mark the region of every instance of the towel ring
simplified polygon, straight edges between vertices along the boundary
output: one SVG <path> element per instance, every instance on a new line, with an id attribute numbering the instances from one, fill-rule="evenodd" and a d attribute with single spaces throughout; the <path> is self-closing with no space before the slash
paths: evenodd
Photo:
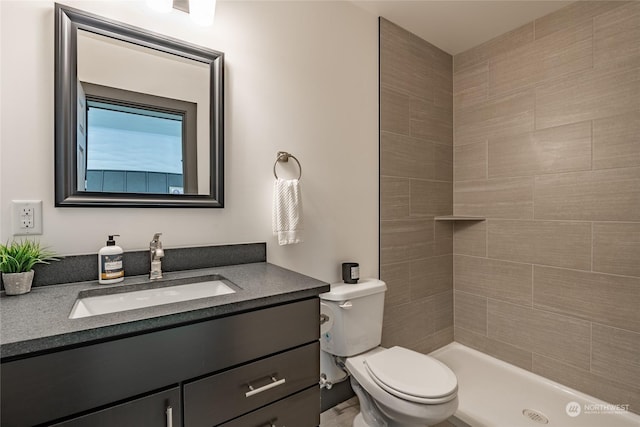
<path id="1" fill-rule="evenodd" d="M 279 161 L 286 162 L 288 162 L 289 158 L 292 158 L 297 164 L 299 169 L 299 173 L 298 180 L 300 180 L 302 173 L 302 169 L 301 165 L 299 161 L 295 156 L 291 154 L 286 152 L 281 151 L 277 153 L 277 157 L 273 167 L 273 173 L 276 179 L 279 179 L 277 175 L 276 168 L 277 165 Z"/>

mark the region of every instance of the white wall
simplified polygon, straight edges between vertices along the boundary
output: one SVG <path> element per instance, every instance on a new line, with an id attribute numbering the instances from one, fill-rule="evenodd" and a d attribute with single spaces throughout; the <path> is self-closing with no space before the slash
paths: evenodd
<path id="1" fill-rule="evenodd" d="M 64 255 L 94 253 L 103 245 L 107 233 L 121 233 L 120 244 L 127 250 L 145 249 L 154 231 L 163 232 L 165 247 L 174 247 L 267 241 L 268 261 L 330 282 L 339 278 L 339 262 L 350 260 L 361 262 L 362 275 L 377 276 L 378 254 L 377 18 L 346 2 L 219 2 L 213 29 L 197 28 L 184 13 L 176 11 L 163 16 L 146 8 L 143 1 L 67 1 L 63 3 L 176 38 L 225 52 L 225 139 L 226 194 L 225 209 L 54 208 L 54 51 L 53 1 L 4 1 L 0 2 L 1 42 L 0 241 L 11 240 L 10 207 L 11 199 L 43 199 L 44 231 L 41 241 Z M 304 243 L 280 248 L 271 233 L 271 210 L 272 168 L 278 149 L 295 154 L 304 166 L 302 184 L 306 226 Z M 297 172 L 289 164 L 278 168 L 283 177 Z"/>

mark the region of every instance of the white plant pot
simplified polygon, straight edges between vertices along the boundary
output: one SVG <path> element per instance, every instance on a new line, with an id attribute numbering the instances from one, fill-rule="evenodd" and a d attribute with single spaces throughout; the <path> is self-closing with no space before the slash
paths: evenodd
<path id="1" fill-rule="evenodd" d="M 24 294 L 30 292 L 34 275 L 34 270 L 31 270 L 27 272 L 15 273 L 2 273 L 2 278 L 5 291 L 6 295 L 17 295 Z"/>

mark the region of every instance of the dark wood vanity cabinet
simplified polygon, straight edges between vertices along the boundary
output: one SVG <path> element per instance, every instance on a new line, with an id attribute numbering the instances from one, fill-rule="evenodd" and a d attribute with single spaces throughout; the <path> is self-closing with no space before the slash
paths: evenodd
<path id="1" fill-rule="evenodd" d="M 172 328 L 2 363 L 1 368 L 1 404 L 0 420 L 3 427 L 46 425 L 65 427 L 101 427 L 122 426 L 167 427 L 262 426 L 267 425 L 309 427 L 318 426 L 320 409 L 319 372 L 319 299 L 312 298 Z"/>

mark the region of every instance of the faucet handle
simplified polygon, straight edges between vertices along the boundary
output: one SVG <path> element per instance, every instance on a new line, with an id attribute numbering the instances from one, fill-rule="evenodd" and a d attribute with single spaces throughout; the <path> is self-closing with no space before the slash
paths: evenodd
<path id="1" fill-rule="evenodd" d="M 159 241 L 160 237 L 163 234 L 161 233 L 155 233 L 153 237 L 152 241 Z"/>

